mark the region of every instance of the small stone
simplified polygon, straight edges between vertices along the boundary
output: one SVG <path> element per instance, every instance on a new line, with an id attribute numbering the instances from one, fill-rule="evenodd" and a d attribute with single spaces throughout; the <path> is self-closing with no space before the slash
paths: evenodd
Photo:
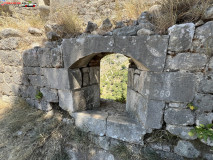
<path id="1" fill-rule="evenodd" d="M 98 28 L 97 24 L 94 23 L 89 21 L 85 31 L 86 33 L 90 33 L 94 31 Z"/>
<path id="2" fill-rule="evenodd" d="M 204 24 L 203 20 L 199 20 L 199 21 L 195 23 L 195 27 L 198 27 Z"/>
<path id="3" fill-rule="evenodd" d="M 183 156 L 187 158 L 196 158 L 200 155 L 200 151 L 197 150 L 193 145 L 193 144 L 187 141 L 180 140 L 177 145 L 176 147 L 175 145 L 174 151 L 175 153 L 181 156 Z"/>
<path id="4" fill-rule="evenodd" d="M 100 28 L 102 30 L 107 31 L 111 29 L 112 28 L 112 24 L 110 20 L 108 19 L 110 18 L 108 18 L 104 20 Z"/>
<path id="5" fill-rule="evenodd" d="M 213 5 L 208 8 L 207 9 L 204 13 L 204 18 L 203 16 L 204 20 L 208 20 L 213 19 Z"/>
<path id="6" fill-rule="evenodd" d="M 138 37 L 139 36 L 146 35 L 151 35 L 155 34 L 153 31 L 143 28 L 141 29 L 137 32 Z"/>
<path id="7" fill-rule="evenodd" d="M 30 27 L 28 30 L 29 33 L 33 35 L 42 35 L 42 31 L 39 29 Z"/>

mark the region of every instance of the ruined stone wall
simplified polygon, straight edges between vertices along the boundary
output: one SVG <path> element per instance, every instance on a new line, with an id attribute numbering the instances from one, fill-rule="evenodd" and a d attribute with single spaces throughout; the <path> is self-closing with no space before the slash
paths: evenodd
<path id="1" fill-rule="evenodd" d="M 36 47 L 21 53 L 16 50 L 18 44 L 18 38 L 15 34 L 3 35 L 0 41 L 0 96 L 6 100 L 13 100 L 17 97 L 22 97 L 32 106 L 46 111 L 51 110 L 53 105 L 57 104 L 63 109 L 69 112 L 75 119 L 75 124 L 82 129 L 101 136 L 105 136 L 124 141 L 143 145 L 143 139 L 145 135 L 152 132 L 156 129 L 165 129 L 177 136 L 181 139 L 176 146 L 171 146 L 170 151 L 173 151 L 179 155 L 189 158 L 199 158 L 210 152 L 210 147 L 204 152 L 193 146 L 193 142 L 197 137 L 191 137 L 187 134 L 195 125 L 212 123 L 213 117 L 213 41 L 213 21 L 210 21 L 200 26 L 196 26 L 192 23 L 176 25 L 169 28 L 168 35 L 135 36 L 136 30 L 140 26 L 131 26 L 118 29 L 110 35 L 106 36 L 89 35 L 71 39 L 64 39 L 61 45 L 55 45 L 55 42 L 47 42 L 45 48 Z M 76 113 L 76 111 L 82 111 L 98 107 L 99 101 L 99 69 L 98 60 L 93 61 L 96 55 L 105 55 L 102 53 L 120 53 L 132 58 L 136 65 L 135 68 L 129 68 L 128 79 L 128 89 L 126 111 L 133 117 L 133 121 L 125 119 L 124 117 L 114 117 L 107 115 L 84 113 Z M 193 111 L 186 105 L 191 103 L 198 108 Z M 180 149 L 185 147 L 193 152 L 191 154 Z M 209 138 L 205 143 L 212 146 L 212 142 Z M 39 98 L 36 96 L 41 92 L 43 97 Z"/>

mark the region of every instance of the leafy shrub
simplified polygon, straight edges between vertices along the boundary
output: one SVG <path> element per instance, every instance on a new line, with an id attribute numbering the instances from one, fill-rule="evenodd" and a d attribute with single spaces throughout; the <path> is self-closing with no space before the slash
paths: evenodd
<path id="1" fill-rule="evenodd" d="M 200 126 L 197 126 L 188 133 L 190 136 L 194 136 L 195 135 L 200 139 L 204 139 L 206 142 L 209 137 L 212 141 L 213 139 L 213 124 L 208 124 L 206 125 L 200 124 Z"/>

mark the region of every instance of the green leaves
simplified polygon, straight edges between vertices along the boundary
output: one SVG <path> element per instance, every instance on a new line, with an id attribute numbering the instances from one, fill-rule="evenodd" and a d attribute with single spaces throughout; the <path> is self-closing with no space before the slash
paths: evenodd
<path id="1" fill-rule="evenodd" d="M 41 100 L 43 98 L 43 94 L 39 91 L 40 92 L 37 92 L 36 96 L 35 96 L 37 100 Z"/>
<path id="2" fill-rule="evenodd" d="M 203 139 L 204 141 L 208 141 L 207 140 L 209 137 L 212 141 L 213 139 L 213 124 L 209 124 L 205 125 L 201 124 L 198 126 L 197 126 L 188 133 L 189 136 L 193 136 L 196 135 L 199 139 Z"/>

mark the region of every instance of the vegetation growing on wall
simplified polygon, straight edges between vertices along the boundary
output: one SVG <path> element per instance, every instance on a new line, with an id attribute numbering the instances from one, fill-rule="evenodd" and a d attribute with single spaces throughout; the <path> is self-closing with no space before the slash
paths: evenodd
<path id="1" fill-rule="evenodd" d="M 127 90 L 128 70 L 129 62 L 128 58 L 120 54 L 112 54 L 104 57 L 101 61 L 101 65 L 100 86 L 101 98 L 106 99 L 110 99 L 115 100 L 121 102 L 126 102 Z"/>

